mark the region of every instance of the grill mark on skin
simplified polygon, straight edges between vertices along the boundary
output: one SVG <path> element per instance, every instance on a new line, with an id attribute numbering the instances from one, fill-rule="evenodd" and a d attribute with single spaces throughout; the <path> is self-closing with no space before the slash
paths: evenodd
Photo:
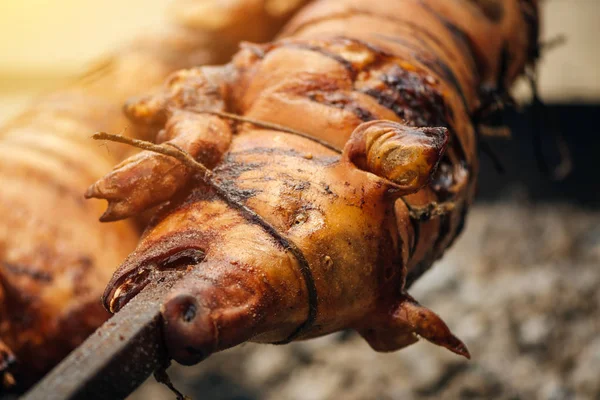
<path id="1" fill-rule="evenodd" d="M 351 42 L 360 45 L 364 47 L 368 50 L 376 54 L 378 58 L 383 57 L 388 57 L 392 54 L 367 41 L 356 38 L 341 35 L 337 35 L 335 39 Z"/>
<path id="2" fill-rule="evenodd" d="M 441 50 L 449 59 L 456 60 L 455 55 L 448 50 L 443 44 L 427 31 L 423 31 L 419 26 L 407 23 L 406 25 L 415 29 L 415 39 L 425 48 L 426 48 L 433 57 L 435 63 L 440 65 L 444 70 L 450 70 L 446 63 L 440 60 L 439 57 L 435 57 L 436 51 L 425 41 L 420 38 L 421 33 L 432 41 L 436 43 Z M 376 34 L 377 37 L 404 45 L 414 51 L 418 53 L 424 50 L 416 47 L 402 38 L 386 35 Z M 458 80 L 453 72 L 451 74 L 452 83 L 457 89 L 463 98 L 465 97 L 461 86 L 458 82 Z M 467 73 L 478 78 L 478 72 L 472 63 L 470 63 L 470 69 Z M 419 61 L 423 62 L 420 58 Z"/>
<path id="3" fill-rule="evenodd" d="M 409 27 L 415 31 L 415 37 L 419 39 L 420 35 L 429 38 L 433 42 L 437 44 L 439 49 L 447 55 L 451 59 L 456 60 L 455 54 L 448 50 L 444 44 L 435 36 L 431 32 L 416 24 L 410 21 L 404 21 L 404 24 Z M 471 73 L 477 75 L 478 73 L 474 62 L 470 62 Z M 474 61 L 471 57 L 469 61 Z M 422 42 L 426 44 L 423 40 L 419 40 Z M 429 48 L 431 47 L 427 45 Z"/>
<path id="4" fill-rule="evenodd" d="M 397 66 L 381 76 L 381 81 L 399 97 L 405 102 L 408 109 L 412 111 L 419 111 L 417 114 L 421 116 L 420 112 L 424 107 L 430 115 L 429 118 L 423 117 L 423 121 L 412 120 L 412 122 L 418 126 L 449 126 L 446 120 L 447 112 L 447 107 L 443 97 L 439 91 L 426 83 L 418 74 L 409 72 L 404 70 Z M 411 120 L 409 117 L 405 119 Z"/>
<path id="5" fill-rule="evenodd" d="M 421 7 L 438 19 L 448 30 L 451 34 L 451 36 L 455 42 L 466 50 L 465 54 L 469 55 L 475 65 L 478 72 L 478 76 L 481 76 L 484 64 L 480 59 L 480 55 L 466 33 L 460 29 L 443 16 L 439 14 L 428 5 L 421 0 L 417 1 Z"/>
<path id="6" fill-rule="evenodd" d="M 368 42 L 355 38 L 342 35 L 338 35 L 322 40 L 320 40 L 323 45 L 303 43 L 304 42 L 287 42 L 294 44 L 300 48 L 314 51 L 333 59 L 341 64 L 349 72 L 350 78 L 354 81 L 360 71 L 355 67 L 352 61 L 348 60 L 341 55 L 335 53 L 335 51 L 329 51 L 326 46 L 345 45 L 352 44 L 361 46 L 372 53 L 375 56 L 373 61 L 362 67 L 366 68 L 381 61 L 382 58 L 392 56 L 390 53 Z"/>
<path id="7" fill-rule="evenodd" d="M 285 41 L 282 47 L 295 48 L 309 50 L 323 55 L 334 60 L 343 65 L 350 75 L 353 80 L 357 76 L 357 72 L 355 68 L 352 63 L 337 54 L 333 53 L 322 47 L 315 45 L 311 45 L 306 43 L 302 43 Z"/>

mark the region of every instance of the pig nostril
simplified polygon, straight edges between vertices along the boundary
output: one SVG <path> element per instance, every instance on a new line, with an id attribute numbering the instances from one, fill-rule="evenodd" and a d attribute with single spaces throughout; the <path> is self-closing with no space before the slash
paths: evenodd
<path id="1" fill-rule="evenodd" d="M 185 305 L 184 304 L 181 316 L 184 322 L 189 323 L 196 317 L 197 308 L 195 304 L 191 303 L 189 303 Z"/>

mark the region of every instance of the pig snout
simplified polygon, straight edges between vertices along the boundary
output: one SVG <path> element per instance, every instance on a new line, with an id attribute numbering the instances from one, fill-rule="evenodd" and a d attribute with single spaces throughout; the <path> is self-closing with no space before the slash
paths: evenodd
<path id="1" fill-rule="evenodd" d="M 248 340 L 258 333 L 267 308 L 272 305 L 265 284 L 254 276 L 226 262 L 206 262 L 201 264 L 180 283 L 174 287 L 162 306 L 162 312 L 164 320 L 164 336 L 170 357 L 181 364 L 188 365 L 200 362 L 215 352 L 232 347 Z"/>

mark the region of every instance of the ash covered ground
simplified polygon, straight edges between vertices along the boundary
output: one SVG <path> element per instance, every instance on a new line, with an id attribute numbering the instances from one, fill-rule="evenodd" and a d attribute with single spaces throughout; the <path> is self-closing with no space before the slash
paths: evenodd
<path id="1" fill-rule="evenodd" d="M 529 204 L 517 195 L 513 200 L 479 205 L 472 209 L 465 233 L 444 258 L 411 289 L 411 294 L 423 304 L 437 312 L 469 347 L 474 359 L 467 361 L 424 341 L 398 352 L 387 354 L 376 353 L 356 334 L 347 332 L 285 346 L 248 344 L 214 356 L 196 367 L 186 368 L 175 366 L 169 371 L 177 387 L 192 398 L 217 400 L 268 399 L 312 400 L 347 399 L 600 399 L 600 233 L 600 212 L 562 203 Z M 130 399 L 163 399 L 173 397 L 169 392 L 151 379 L 133 395 Z"/>

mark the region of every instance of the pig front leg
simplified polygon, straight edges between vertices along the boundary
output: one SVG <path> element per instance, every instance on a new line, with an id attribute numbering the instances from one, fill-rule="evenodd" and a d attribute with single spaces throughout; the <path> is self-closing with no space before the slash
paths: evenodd
<path id="1" fill-rule="evenodd" d="M 405 292 L 400 298 L 390 306 L 382 306 L 374 316 L 370 316 L 363 327 L 357 329 L 373 349 L 380 352 L 388 352 L 395 351 L 415 343 L 421 337 L 437 345 L 444 347 L 457 354 L 470 359 L 469 351 L 463 342 L 454 335 L 440 317 L 432 311 L 421 305 Z"/>
<path id="2" fill-rule="evenodd" d="M 143 99 L 126 107 L 126 112 L 134 122 L 151 126 L 159 126 L 166 120 L 166 125 L 156 135 L 156 142 L 172 145 L 184 151 L 209 168 L 217 164 L 231 143 L 232 133 L 229 124 L 218 116 L 200 113 L 190 110 L 225 111 L 224 90 L 221 84 L 219 70 L 208 68 L 201 68 L 177 72 L 168 82 L 164 92 L 150 98 Z M 148 151 L 142 151 L 119 164 L 108 174 L 92 185 L 85 194 L 86 198 L 108 199 L 108 207 L 100 219 L 105 222 L 117 220 L 136 215 L 171 198 L 176 192 L 186 184 L 191 175 L 191 171 L 179 161 L 174 158 Z"/>

